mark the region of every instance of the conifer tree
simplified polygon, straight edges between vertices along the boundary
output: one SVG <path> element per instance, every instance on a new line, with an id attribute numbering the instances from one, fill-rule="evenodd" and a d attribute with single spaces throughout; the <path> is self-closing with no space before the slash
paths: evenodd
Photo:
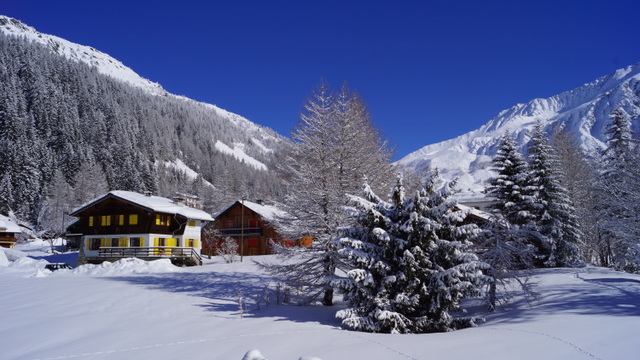
<path id="1" fill-rule="evenodd" d="M 603 265 L 600 261 L 598 246 L 600 234 L 598 227 L 598 214 L 594 211 L 595 205 L 595 184 L 597 179 L 595 170 L 575 140 L 570 137 L 569 133 L 564 130 L 559 130 L 552 136 L 551 143 L 558 157 L 562 171 L 561 184 L 566 189 L 570 200 L 574 206 L 578 227 L 582 235 L 583 244 L 579 247 L 585 262 Z"/>
<path id="2" fill-rule="evenodd" d="M 518 152 L 515 141 L 509 133 L 507 131 L 500 139 L 499 147 L 493 160 L 493 168 L 498 175 L 490 180 L 490 186 L 487 190 L 489 196 L 495 199 L 496 203 L 492 207 L 493 210 L 502 214 L 511 223 L 515 225 L 524 226 L 530 225 L 534 219 L 532 212 L 533 201 L 528 174 L 528 166 L 522 155 Z"/>
<path id="3" fill-rule="evenodd" d="M 607 136 L 607 147 L 603 152 L 603 169 L 597 189 L 597 207 L 602 233 L 600 248 L 604 264 L 629 272 L 640 272 L 640 247 L 637 240 L 640 231 L 638 225 L 640 213 L 640 172 L 637 165 L 639 157 L 637 153 L 637 145 L 633 139 L 630 122 L 626 113 L 622 108 L 618 108 L 610 116 L 612 120 L 605 132 Z"/>
<path id="4" fill-rule="evenodd" d="M 459 301 L 466 297 L 480 295 L 480 288 L 491 280 L 481 272 L 486 266 L 471 252 L 469 239 L 478 234 L 478 228 L 472 224 L 463 225 L 466 213 L 454 210 L 455 203 L 448 199 L 450 188 L 435 191 L 435 178 L 412 197 L 406 198 L 400 177 L 391 194 L 391 202 L 385 202 L 375 195 L 367 184 L 364 189 L 364 197 L 351 197 L 353 205 L 350 212 L 357 222 L 356 226 L 345 229 L 336 239 L 342 247 L 340 251 L 348 260 L 351 267 L 346 278 L 335 282 L 343 291 L 348 304 L 347 308 L 336 313 L 346 326 L 360 331 L 398 333 L 417 333 L 449 331 L 473 325 L 476 319 L 461 317 L 453 318 L 449 312 L 458 309 Z"/>
<path id="5" fill-rule="evenodd" d="M 531 251 L 530 256 L 522 254 L 516 257 L 521 263 L 517 264 L 517 268 L 528 268 L 541 263 L 551 247 L 550 241 L 539 234 L 536 227 L 534 196 L 529 175 L 529 168 L 523 157 L 518 151 L 513 137 L 507 132 L 502 136 L 497 153 L 493 160 L 493 168 L 497 173 L 496 177 L 490 179 L 490 185 L 487 190 L 488 196 L 495 200 L 495 204 L 491 206 L 492 212 L 502 218 L 510 224 L 507 228 L 512 232 L 517 233 L 523 243 L 516 248 Z"/>
<path id="6" fill-rule="evenodd" d="M 580 253 L 579 248 L 582 244 L 581 232 L 578 227 L 574 208 L 567 194 L 567 190 L 560 184 L 561 172 L 559 168 L 559 162 L 550 145 L 548 145 L 542 125 L 539 121 L 535 126 L 532 134 L 528 150 L 529 154 L 529 167 L 530 187 L 533 191 L 534 213 L 537 231 L 543 236 L 547 238 L 551 245 L 545 262 L 545 266 L 565 266 L 577 263 L 580 259 Z"/>
<path id="7" fill-rule="evenodd" d="M 373 125 L 364 103 L 359 95 L 351 92 L 345 85 L 338 94 L 331 92 L 327 84 L 322 82 L 305 104 L 299 124 L 291 136 L 296 140 L 281 171 L 290 180 L 290 190 L 285 200 L 284 209 L 289 216 L 281 218 L 279 226 L 285 236 L 296 238 L 310 235 L 313 239 L 312 245 L 300 250 L 299 262 L 286 266 L 272 266 L 271 271 L 284 277 L 290 286 L 303 289 L 304 297 L 303 302 L 308 302 L 321 295 L 323 305 L 333 305 L 333 287 L 330 282 L 335 278 L 336 270 L 343 267 L 336 243 L 331 241 L 338 228 L 347 224 L 348 219 L 341 209 L 347 202 L 346 194 L 356 192 L 363 176 L 372 176 L 376 185 L 387 182 L 391 167 L 390 160 L 391 152 Z M 290 257 L 292 249 L 279 248 L 283 256 Z"/>

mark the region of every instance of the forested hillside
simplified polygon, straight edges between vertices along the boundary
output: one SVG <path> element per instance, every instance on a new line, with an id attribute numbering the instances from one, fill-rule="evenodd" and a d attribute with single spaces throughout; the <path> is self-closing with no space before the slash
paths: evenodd
<path id="1" fill-rule="evenodd" d="M 108 190 L 116 189 L 155 193 L 162 196 L 171 196 L 177 191 L 199 195 L 204 198 L 207 210 L 214 211 L 226 202 L 241 195 L 264 198 L 277 198 L 283 193 L 283 184 L 273 172 L 276 153 L 289 141 L 274 132 L 212 106 L 169 94 L 155 95 L 99 73 L 97 69 L 81 62 L 66 59 L 45 46 L 33 42 L 24 37 L 11 36 L 0 33 L 0 198 L 1 212 L 13 211 L 37 227 L 45 222 L 61 223 L 64 212 Z"/>

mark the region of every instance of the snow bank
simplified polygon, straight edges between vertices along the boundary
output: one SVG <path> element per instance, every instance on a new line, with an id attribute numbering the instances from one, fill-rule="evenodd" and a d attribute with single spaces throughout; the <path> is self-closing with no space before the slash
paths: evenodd
<path id="1" fill-rule="evenodd" d="M 162 259 L 151 261 L 147 261 L 135 258 L 125 258 L 117 261 L 113 263 L 107 262 L 98 265 L 90 264 L 82 265 L 72 270 L 59 270 L 54 273 L 66 274 L 70 273 L 75 275 L 98 276 L 124 276 L 134 274 L 143 274 L 158 273 L 177 272 L 182 269 L 173 265 L 169 259 Z"/>
<path id="2" fill-rule="evenodd" d="M 7 266 L 9 265 L 9 261 L 6 255 L 5 254 L 4 250 L 1 247 L 0 250 L 0 266 Z"/>
<path id="3" fill-rule="evenodd" d="M 268 360 L 261 354 L 259 350 L 254 349 L 247 352 L 242 359 L 243 360 Z M 303 356 L 298 359 L 300 360 L 321 360 L 320 358 L 314 357 Z"/>
<path id="4" fill-rule="evenodd" d="M 5 272 L 31 272 L 33 277 L 44 277 L 52 275 L 59 276 L 71 275 L 100 277 L 101 276 L 126 276 L 134 274 L 170 273 L 183 271 L 182 269 L 173 265 L 169 259 L 162 259 L 151 261 L 147 261 L 135 258 L 122 259 L 113 263 L 107 262 L 98 265 L 92 264 L 82 265 L 73 269 L 63 269 L 52 272 L 44 268 L 49 262 L 42 259 L 34 259 L 27 256 L 23 253 L 19 251 L 11 251 L 3 248 L 0 252 L 0 265 Z"/>

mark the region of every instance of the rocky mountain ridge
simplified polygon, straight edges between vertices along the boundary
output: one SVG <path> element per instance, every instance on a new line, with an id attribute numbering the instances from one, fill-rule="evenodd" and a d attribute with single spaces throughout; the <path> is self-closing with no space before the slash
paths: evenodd
<path id="1" fill-rule="evenodd" d="M 587 153 L 594 154 L 604 147 L 604 138 L 603 133 L 610 120 L 608 115 L 618 107 L 622 107 L 632 119 L 632 128 L 636 137 L 640 130 L 640 62 L 618 70 L 579 87 L 545 99 L 534 99 L 525 104 L 518 104 L 501 112 L 480 128 L 452 139 L 423 147 L 399 160 L 398 164 L 420 171 L 437 168 L 446 180 L 459 179 L 459 186 L 463 193 L 476 194 L 482 193 L 489 178 L 493 176 L 491 161 L 500 138 L 507 131 L 516 138 L 519 147 L 524 148 L 529 139 L 529 133 L 537 121 L 541 122 L 547 133 L 551 134 L 560 129 L 566 130 Z"/>

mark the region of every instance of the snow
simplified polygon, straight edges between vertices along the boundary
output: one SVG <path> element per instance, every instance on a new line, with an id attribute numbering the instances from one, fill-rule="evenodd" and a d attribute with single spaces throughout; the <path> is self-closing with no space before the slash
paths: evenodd
<path id="1" fill-rule="evenodd" d="M 2 232 L 17 233 L 21 233 L 20 227 L 10 219 L 10 218 L 3 215 L 0 215 L 0 233 Z"/>
<path id="2" fill-rule="evenodd" d="M 267 167 L 265 164 L 246 154 L 243 148 L 245 144 L 239 143 L 234 143 L 234 147 L 232 148 L 219 140 L 217 140 L 215 144 L 215 148 L 219 151 L 227 154 L 233 156 L 237 160 L 245 163 L 259 170 L 267 171 Z"/>
<path id="3" fill-rule="evenodd" d="M 163 165 L 168 168 L 171 168 L 184 174 L 188 179 L 192 181 L 196 180 L 199 174 L 194 170 L 192 169 L 181 160 L 180 159 L 176 159 L 171 162 L 167 161 L 162 162 Z M 209 182 L 205 180 L 203 180 L 205 184 L 215 189 L 215 186 Z M 156 160 L 156 167 L 160 162 Z"/>
<path id="4" fill-rule="evenodd" d="M 213 219 L 211 215 L 201 210 L 178 204 L 172 200 L 162 197 L 137 193 L 136 192 L 117 190 L 113 190 L 106 194 L 96 198 L 82 205 L 71 212 L 72 215 L 96 203 L 109 196 L 113 196 L 128 202 L 136 204 L 140 206 L 156 212 L 181 215 L 189 219 L 212 221 Z"/>
<path id="5" fill-rule="evenodd" d="M 26 25 L 14 19 L 0 15 L 0 30 L 8 35 L 23 36 L 34 42 L 39 43 L 49 48 L 54 52 L 64 57 L 73 61 L 83 62 L 92 67 L 96 68 L 99 72 L 103 74 L 127 83 L 155 95 L 163 95 L 167 93 L 160 85 L 143 78 L 120 62 L 114 58 L 91 47 L 77 44 L 56 36 L 44 34 L 37 31 L 32 27 Z"/>
<path id="6" fill-rule="evenodd" d="M 254 298 L 268 286 L 275 291 L 275 283 L 250 260 L 266 257 L 246 257 L 245 262 L 228 264 L 219 259 L 205 260 L 205 266 L 181 268 L 162 262 L 146 262 L 135 260 L 99 265 L 84 265 L 75 270 L 44 271 L 45 257 L 51 262 L 68 259 L 69 254 L 51 255 L 48 242 L 37 242 L 18 244 L 7 264 L 0 265 L 0 319 L 0 351 L 2 359 L 116 359 L 131 358 L 170 359 L 302 359 L 306 360 L 377 359 L 565 359 L 627 359 L 637 357 L 640 351 L 637 335 L 640 330 L 640 276 L 594 267 L 538 270 L 534 275 L 540 297 L 529 304 L 520 297 L 488 317 L 487 321 L 477 327 L 446 333 L 411 335 L 397 335 L 362 333 L 343 329 L 334 314 L 344 306 L 339 303 L 335 307 L 278 305 L 272 293 L 269 307 L 263 303 L 257 311 Z M 245 295 L 244 317 L 239 316 L 237 299 L 238 289 Z M 469 311 L 476 311 L 479 307 L 471 301 Z"/>
<path id="7" fill-rule="evenodd" d="M 285 217 L 286 213 L 282 210 L 273 205 L 261 204 L 244 200 L 244 206 L 250 209 L 261 216 L 264 220 L 270 221 L 275 220 L 280 217 Z"/>
<path id="8" fill-rule="evenodd" d="M 541 122 L 548 135 L 563 127 L 580 145 L 588 154 L 593 154 L 603 149 L 603 130 L 609 119 L 609 114 L 620 104 L 630 113 L 637 113 L 640 109 L 636 100 L 637 84 L 640 80 L 640 63 L 616 71 L 579 87 L 545 99 L 537 98 L 525 104 L 518 104 L 501 112 L 480 128 L 452 139 L 426 146 L 400 159 L 397 164 L 420 171 L 437 168 L 443 178 L 448 181 L 458 178 L 458 187 L 462 192 L 481 194 L 487 185 L 487 181 L 496 175 L 491 169 L 491 160 L 496 150 L 500 138 L 507 130 L 514 136 L 520 149 L 529 141 L 529 135 L 537 121 Z"/>

